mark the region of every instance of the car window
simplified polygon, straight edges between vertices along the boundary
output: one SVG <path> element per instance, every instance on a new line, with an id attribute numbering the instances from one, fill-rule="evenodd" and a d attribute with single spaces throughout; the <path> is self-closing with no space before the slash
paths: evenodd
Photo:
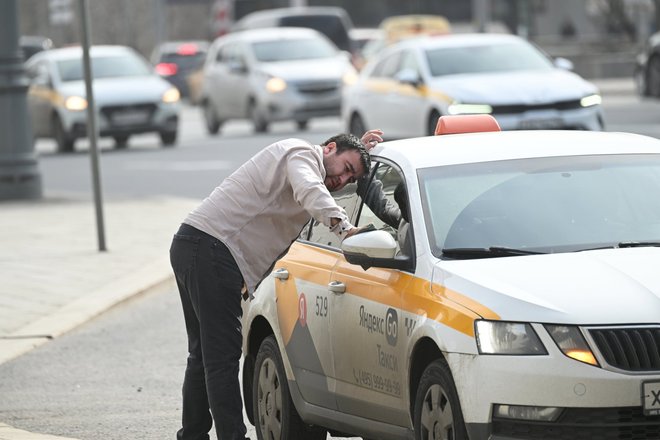
<path id="1" fill-rule="evenodd" d="M 412 244 L 412 230 L 409 228 L 410 224 L 409 207 L 406 187 L 401 173 L 395 168 L 389 165 L 381 163 L 375 163 L 370 176 L 359 181 L 357 192 L 363 203 L 359 211 L 359 217 L 356 224 L 359 228 L 370 223 L 380 230 L 384 230 L 390 233 L 397 242 L 397 254 L 411 255 Z"/>
<path id="2" fill-rule="evenodd" d="M 414 52 L 411 50 L 407 50 L 402 53 L 401 57 L 401 61 L 399 66 L 398 71 L 409 70 L 414 72 L 420 74 L 420 70 L 418 62 Z"/>
<path id="3" fill-rule="evenodd" d="M 647 195 L 660 191 L 660 158 L 650 155 L 614 155 L 562 158 L 542 158 L 439 167 L 419 170 L 424 215 L 434 255 L 441 256 L 443 248 L 487 248 L 495 246 L 546 252 L 565 252 L 604 246 L 616 246 L 619 242 L 642 241 L 660 241 L 660 200 Z"/>
<path id="4" fill-rule="evenodd" d="M 437 76 L 472 73 L 531 70 L 551 70 L 553 66 L 549 59 L 530 44 L 514 42 L 505 44 L 496 44 L 477 46 L 447 47 L 426 50 L 426 56 L 430 71 L 432 76 Z"/>
<path id="5" fill-rule="evenodd" d="M 151 74 L 151 70 L 149 66 L 146 62 L 135 56 L 127 55 L 115 55 L 111 56 L 95 56 L 91 58 L 92 74 L 94 78 L 126 77 L 131 76 L 146 76 Z M 56 64 L 60 79 L 64 82 L 75 81 L 79 81 L 83 79 L 83 69 L 81 57 L 72 59 L 58 60 Z"/>
<path id="6" fill-rule="evenodd" d="M 344 208 L 351 222 L 355 225 L 355 218 L 357 211 L 359 199 L 356 193 L 357 187 L 357 183 L 348 183 L 345 187 L 338 191 L 331 193 L 338 205 Z M 315 243 L 336 248 L 339 248 L 341 240 L 323 224 L 312 220 L 310 235 L 308 240 Z"/>
<path id="7" fill-rule="evenodd" d="M 396 52 L 385 57 L 380 61 L 377 64 L 372 71 L 370 75 L 371 77 L 390 78 L 394 77 L 399 70 L 399 62 L 401 54 L 400 52 Z"/>
<path id="8" fill-rule="evenodd" d="M 319 38 L 302 38 L 300 39 L 282 39 L 256 42 L 252 43 L 252 47 L 256 60 L 263 62 L 271 62 L 328 58 L 336 56 L 337 50 L 326 40 Z"/>
<path id="9" fill-rule="evenodd" d="M 352 52 L 352 43 L 349 37 L 347 29 L 339 16 L 329 15 L 303 15 L 301 16 L 292 16 L 282 17 L 280 22 L 282 26 L 304 27 L 315 29 L 328 37 L 339 49 Z"/>
<path id="10" fill-rule="evenodd" d="M 187 54 L 170 53 L 166 53 L 161 56 L 160 62 L 167 63 L 173 63 L 185 70 L 188 69 L 194 69 L 202 64 L 206 56 L 205 52 L 198 51 L 194 54 L 186 55 Z"/>

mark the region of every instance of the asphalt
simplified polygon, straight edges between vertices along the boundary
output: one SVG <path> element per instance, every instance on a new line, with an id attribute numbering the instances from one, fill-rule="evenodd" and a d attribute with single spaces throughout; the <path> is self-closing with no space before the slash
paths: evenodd
<path id="1" fill-rule="evenodd" d="M 67 332 L 131 297 L 173 281 L 167 253 L 172 235 L 186 214 L 201 201 L 169 197 L 106 201 L 103 207 L 107 251 L 99 251 L 95 210 L 92 201 L 67 197 L 46 197 L 38 200 L 24 201 L 0 201 L 0 364 L 7 362 Z M 65 440 L 64 438 L 25 432 L 4 424 L 0 420 L 0 440 Z M 595 80 L 604 95 L 629 94 L 634 88 L 631 78 Z"/>

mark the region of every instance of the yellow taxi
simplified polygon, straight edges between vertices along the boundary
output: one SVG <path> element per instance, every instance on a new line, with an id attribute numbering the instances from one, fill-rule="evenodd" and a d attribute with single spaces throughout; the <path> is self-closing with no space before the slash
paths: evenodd
<path id="1" fill-rule="evenodd" d="M 633 134 L 577 131 L 502 131 L 491 115 L 462 115 L 440 117 L 435 135 L 382 143 L 372 151 L 372 169 L 369 177 L 333 194 L 356 226 L 374 225 L 373 229 L 340 241 L 324 225 L 311 221 L 244 308 L 243 322 L 244 346 L 243 384 L 246 410 L 261 439 L 325 439 L 327 434 L 378 439 L 528 440 L 541 439 L 660 439 L 660 274 L 656 266 L 660 258 L 660 140 Z"/>

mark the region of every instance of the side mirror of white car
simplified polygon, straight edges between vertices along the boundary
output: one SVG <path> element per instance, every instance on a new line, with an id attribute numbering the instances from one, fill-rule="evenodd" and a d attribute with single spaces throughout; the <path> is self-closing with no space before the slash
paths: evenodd
<path id="1" fill-rule="evenodd" d="M 390 233 L 382 230 L 375 230 L 377 231 L 362 232 L 347 238 L 341 243 L 341 249 L 346 259 L 349 263 L 361 266 L 365 270 L 371 267 L 377 267 L 403 269 L 409 269 L 412 265 L 412 259 L 409 257 L 396 257 L 397 243 Z"/>
<path id="2" fill-rule="evenodd" d="M 562 57 L 558 57 L 554 59 L 554 65 L 559 68 L 569 71 L 573 71 L 574 69 L 574 63 L 568 59 Z"/>

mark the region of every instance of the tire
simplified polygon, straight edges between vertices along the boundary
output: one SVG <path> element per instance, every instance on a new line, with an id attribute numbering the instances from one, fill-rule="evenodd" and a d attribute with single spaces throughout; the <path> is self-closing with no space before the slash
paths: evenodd
<path id="1" fill-rule="evenodd" d="M 254 126 L 254 131 L 257 133 L 263 133 L 268 131 L 268 122 L 259 112 L 255 101 L 251 101 L 248 105 L 248 115 Z"/>
<path id="2" fill-rule="evenodd" d="M 220 128 L 222 124 L 218 117 L 212 104 L 206 99 L 202 104 L 203 115 L 205 120 L 206 127 L 209 134 L 214 135 L 218 133 Z"/>
<path id="3" fill-rule="evenodd" d="M 123 149 L 127 148 L 129 136 L 127 135 L 117 135 L 119 136 L 114 136 L 115 146 L 116 149 Z"/>
<path id="4" fill-rule="evenodd" d="M 438 120 L 440 118 L 440 114 L 437 110 L 433 110 L 430 115 L 429 117 L 427 129 L 427 134 L 428 136 L 432 136 L 434 135 Z"/>
<path id="5" fill-rule="evenodd" d="M 421 377 L 415 400 L 414 413 L 414 439 L 419 440 L 468 440 L 467 433 L 458 397 L 450 370 L 445 361 L 441 359 L 430 363 Z"/>
<path id="6" fill-rule="evenodd" d="M 170 147 L 175 145 L 177 138 L 177 131 L 164 131 L 159 133 L 159 134 L 161 141 L 162 146 L 166 147 Z"/>
<path id="7" fill-rule="evenodd" d="M 253 378 L 252 399 L 254 419 L 258 440 L 323 440 L 328 436 L 325 429 L 304 424 L 297 412 L 292 402 L 280 352 L 275 338 L 271 335 L 262 342 L 255 361 L 255 370 Z"/>
<path id="8" fill-rule="evenodd" d="M 361 117 L 357 113 L 352 115 L 349 126 L 349 133 L 354 135 L 359 138 L 363 136 L 366 131 L 365 125 Z"/>
<path id="9" fill-rule="evenodd" d="M 660 55 L 656 55 L 648 60 L 646 82 L 646 87 L 649 96 L 656 97 L 660 97 Z"/>
<path id="10" fill-rule="evenodd" d="M 57 145 L 58 152 L 69 153 L 74 151 L 74 145 L 75 139 L 67 134 L 58 116 L 53 116 L 53 135 Z"/>
<path id="11" fill-rule="evenodd" d="M 297 126 L 298 130 L 302 131 L 307 130 L 309 122 L 308 120 L 301 120 L 297 121 Z"/>

